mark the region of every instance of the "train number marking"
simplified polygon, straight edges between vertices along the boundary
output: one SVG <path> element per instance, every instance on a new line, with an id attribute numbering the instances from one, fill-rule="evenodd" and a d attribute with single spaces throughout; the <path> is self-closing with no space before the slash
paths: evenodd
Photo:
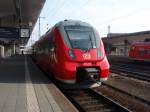
<path id="1" fill-rule="evenodd" d="M 88 53 L 84 53 L 83 56 L 84 59 L 91 59 L 91 55 Z"/>

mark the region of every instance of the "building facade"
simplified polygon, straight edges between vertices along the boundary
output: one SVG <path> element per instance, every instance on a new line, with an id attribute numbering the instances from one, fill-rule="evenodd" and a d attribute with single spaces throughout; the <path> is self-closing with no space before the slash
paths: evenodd
<path id="1" fill-rule="evenodd" d="M 142 42 L 146 40 L 146 39 L 150 39 L 150 31 L 141 31 L 143 32 L 128 33 L 124 34 L 126 33 L 122 34 L 118 34 L 114 33 L 116 34 L 111 33 L 107 35 L 109 36 L 102 38 L 102 39 L 104 43 L 106 52 L 109 54 L 114 55 L 119 55 L 128 56 L 128 53 L 130 49 L 131 44 L 135 42 Z"/>

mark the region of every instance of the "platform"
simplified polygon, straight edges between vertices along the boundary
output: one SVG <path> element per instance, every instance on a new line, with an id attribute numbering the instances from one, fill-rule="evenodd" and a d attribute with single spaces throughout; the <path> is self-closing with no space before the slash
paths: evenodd
<path id="1" fill-rule="evenodd" d="M 15 56 L 0 61 L 0 112 L 77 112 L 76 108 L 70 103 L 67 99 L 53 84 L 38 68 L 32 61 L 30 57 L 26 56 Z"/>

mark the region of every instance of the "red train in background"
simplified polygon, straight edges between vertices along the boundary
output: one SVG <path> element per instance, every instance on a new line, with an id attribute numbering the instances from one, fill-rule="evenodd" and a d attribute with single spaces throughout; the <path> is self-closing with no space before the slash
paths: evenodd
<path id="1" fill-rule="evenodd" d="M 143 42 L 138 42 L 131 45 L 131 48 L 129 52 L 129 57 L 134 60 L 145 61 L 150 61 L 150 39 L 147 39 Z"/>
<path id="2" fill-rule="evenodd" d="M 38 41 L 32 46 L 34 50 L 34 54 L 33 57 L 43 70 L 49 73 L 49 74 L 53 74 L 56 79 L 64 83 L 71 84 L 73 84 L 84 81 L 88 81 L 93 80 L 101 82 L 102 81 L 106 81 L 109 75 L 109 68 L 110 66 L 108 62 L 106 57 L 102 40 L 101 40 L 99 35 L 93 27 L 87 23 L 79 21 L 71 20 L 65 20 L 58 23 L 52 28 L 44 35 L 43 35 L 39 41 Z"/>

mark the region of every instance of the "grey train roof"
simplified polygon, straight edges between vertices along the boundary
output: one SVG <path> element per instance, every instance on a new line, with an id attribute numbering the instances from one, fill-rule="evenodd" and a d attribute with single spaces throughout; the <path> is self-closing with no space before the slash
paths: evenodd
<path id="1" fill-rule="evenodd" d="M 85 22 L 84 22 L 77 20 L 63 20 L 65 21 L 61 21 L 54 26 L 59 26 L 57 27 L 62 26 L 72 26 L 77 25 L 82 26 L 86 26 L 93 27 L 91 25 Z"/>

